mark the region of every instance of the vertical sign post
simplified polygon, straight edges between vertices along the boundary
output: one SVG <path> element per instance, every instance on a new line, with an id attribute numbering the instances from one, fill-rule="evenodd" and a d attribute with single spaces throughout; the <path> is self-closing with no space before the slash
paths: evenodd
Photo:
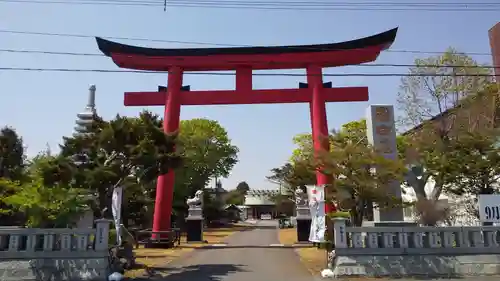
<path id="1" fill-rule="evenodd" d="M 367 110 L 367 132 L 368 142 L 373 146 L 376 151 L 388 159 L 397 159 L 396 135 L 394 115 L 394 109 L 392 105 L 370 105 Z M 394 207 L 396 208 L 374 210 L 374 221 L 403 221 L 404 219 L 402 207 Z M 400 200 L 402 199 L 400 182 L 396 181 L 392 181 L 387 188 L 389 194 Z"/>

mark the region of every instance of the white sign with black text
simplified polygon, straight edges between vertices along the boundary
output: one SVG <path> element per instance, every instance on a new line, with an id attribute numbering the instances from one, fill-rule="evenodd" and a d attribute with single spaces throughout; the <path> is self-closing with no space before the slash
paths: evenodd
<path id="1" fill-rule="evenodd" d="M 478 203 L 479 207 L 479 211 L 480 221 L 484 223 L 485 222 L 500 222 L 500 194 L 498 195 L 479 195 Z"/>

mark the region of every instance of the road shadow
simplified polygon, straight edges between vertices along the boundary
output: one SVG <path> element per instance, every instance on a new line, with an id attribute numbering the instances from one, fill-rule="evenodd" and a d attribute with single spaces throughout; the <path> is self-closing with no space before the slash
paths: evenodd
<path id="1" fill-rule="evenodd" d="M 261 245 L 232 245 L 216 246 L 210 245 L 202 246 L 198 248 L 194 248 L 197 250 L 216 249 L 248 249 L 252 248 L 263 249 L 284 249 L 305 248 L 314 248 L 312 247 L 314 246 L 305 244 L 306 245 L 302 245 L 298 244 L 300 245 L 287 245 L 281 246 Z"/>
<path id="2" fill-rule="evenodd" d="M 142 277 L 131 279 L 129 280 L 140 281 L 211 281 L 219 281 L 223 279 L 223 277 L 233 273 L 242 272 L 246 272 L 244 265 L 228 264 L 201 264 L 197 265 L 193 265 L 184 267 L 173 267 L 151 268 L 149 273 L 149 277 Z M 161 276 L 167 274 L 167 276 Z"/>
<path id="3" fill-rule="evenodd" d="M 254 225 L 256 226 L 251 226 L 252 229 L 278 229 L 278 226 L 272 225 Z"/>
<path id="4" fill-rule="evenodd" d="M 209 230 L 217 232 L 230 232 L 247 231 L 255 228 L 251 225 L 247 226 L 224 226 L 219 228 L 215 227 L 209 228 Z"/>

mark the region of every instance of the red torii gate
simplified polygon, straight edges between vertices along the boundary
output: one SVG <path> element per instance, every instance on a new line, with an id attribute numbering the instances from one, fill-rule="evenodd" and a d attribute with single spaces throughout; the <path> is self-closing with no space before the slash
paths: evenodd
<path id="1" fill-rule="evenodd" d="M 131 46 L 96 38 L 99 49 L 107 56 L 112 58 L 116 65 L 122 68 L 153 71 L 168 71 L 167 91 L 149 92 L 126 92 L 124 98 L 124 106 L 165 106 L 164 117 L 164 130 L 168 133 L 176 132 L 179 128 L 181 105 L 261 104 L 280 103 L 309 103 L 312 126 L 312 132 L 315 150 L 329 150 L 329 141 L 323 141 L 328 134 L 327 118 L 325 106 L 325 102 L 368 101 L 368 87 L 330 88 L 329 83 L 322 82 L 322 68 L 361 64 L 376 60 L 380 53 L 391 46 L 395 39 L 397 32 L 397 28 L 379 34 L 355 40 L 338 43 L 314 45 L 263 47 L 213 48 L 157 49 Z M 275 69 L 302 69 L 307 70 L 307 84 L 303 84 L 297 89 L 285 89 L 253 90 L 252 85 L 252 70 Z M 236 90 L 212 90 L 190 91 L 182 87 L 183 73 L 190 71 L 223 71 L 227 70 L 236 70 Z M 162 231 L 170 228 L 174 181 L 174 171 L 158 177 L 153 224 L 153 231 Z M 328 177 L 317 171 L 317 185 L 322 186 L 329 183 Z M 332 209 L 328 203 L 325 208 L 328 213 Z"/>

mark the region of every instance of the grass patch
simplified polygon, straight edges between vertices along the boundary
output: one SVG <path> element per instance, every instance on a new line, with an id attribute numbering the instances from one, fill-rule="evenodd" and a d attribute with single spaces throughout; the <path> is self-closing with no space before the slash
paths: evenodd
<path id="1" fill-rule="evenodd" d="M 297 233 L 296 228 L 287 228 L 283 229 L 279 229 L 279 239 L 280 243 L 287 245 L 291 245 L 296 243 L 297 241 Z"/>
<path id="2" fill-rule="evenodd" d="M 325 249 L 319 249 L 315 247 L 309 248 L 299 248 L 295 249 L 299 256 L 301 261 L 311 274 L 315 275 L 319 275 L 322 270 L 326 268 L 327 260 L 327 255 Z"/>
<path id="3" fill-rule="evenodd" d="M 295 251 L 299 256 L 301 261 L 311 274 L 318 275 L 325 267 L 327 262 L 326 251 L 323 249 L 319 249 L 315 247 L 310 247 L 308 248 L 296 248 Z M 296 228 L 291 228 L 287 229 L 279 229 L 279 237 L 280 243 L 287 245 L 291 245 L 297 243 L 297 235 Z"/>

